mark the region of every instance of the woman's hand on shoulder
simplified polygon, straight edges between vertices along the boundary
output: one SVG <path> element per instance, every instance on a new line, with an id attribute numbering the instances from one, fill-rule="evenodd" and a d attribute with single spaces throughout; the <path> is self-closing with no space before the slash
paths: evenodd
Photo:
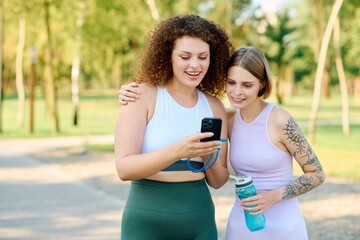
<path id="1" fill-rule="evenodd" d="M 129 101 L 130 102 L 133 102 L 140 98 L 141 93 L 140 89 L 142 88 L 140 86 L 144 84 L 142 84 L 140 85 L 135 82 L 131 82 L 131 83 L 125 85 L 121 85 L 121 87 L 119 91 L 118 92 L 119 103 L 122 105 L 127 105 Z"/>

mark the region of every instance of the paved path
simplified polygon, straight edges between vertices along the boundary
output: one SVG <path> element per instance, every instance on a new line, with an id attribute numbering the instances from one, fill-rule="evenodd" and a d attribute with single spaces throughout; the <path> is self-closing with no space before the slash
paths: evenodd
<path id="1" fill-rule="evenodd" d="M 69 175 L 48 164 L 43 163 L 25 154 L 35 153 L 47 149 L 82 144 L 92 139 L 82 139 L 73 138 L 53 140 L 48 139 L 32 141 L 27 140 L 21 141 L 0 141 L 0 239 L 110 239 L 119 239 L 121 218 L 124 201 L 106 193 L 74 179 Z M 98 137 L 97 141 L 106 141 L 107 136 L 102 139 Z"/>
<path id="2" fill-rule="evenodd" d="M 98 239 L 104 240 L 119 239 L 122 210 L 127 197 L 129 186 L 129 182 L 121 182 L 116 175 L 113 153 L 98 153 L 73 150 L 59 151 L 55 149 L 78 145 L 85 145 L 90 143 L 107 142 L 113 142 L 111 135 L 93 138 L 73 138 L 26 140 L 0 140 L 0 239 L 34 239 L 39 240 L 56 239 L 83 239 L 87 240 Z M 325 183 L 320 187 L 306 194 L 299 197 L 300 206 L 307 225 L 310 240 L 355 240 L 360 239 L 360 181 L 353 181 L 327 178 Z M 220 240 L 224 239 L 227 218 L 233 203 L 233 183 L 229 182 L 219 190 L 211 190 L 216 210 L 216 218 Z"/>

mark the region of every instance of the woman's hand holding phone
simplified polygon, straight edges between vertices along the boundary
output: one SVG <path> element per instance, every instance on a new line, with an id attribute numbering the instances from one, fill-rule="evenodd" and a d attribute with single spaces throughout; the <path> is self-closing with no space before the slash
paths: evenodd
<path id="1" fill-rule="evenodd" d="M 211 132 L 204 132 L 202 133 L 194 134 L 187 137 L 176 143 L 175 142 L 176 148 L 176 152 L 177 154 L 179 159 L 186 158 L 191 158 L 201 156 L 205 156 L 215 152 L 220 149 L 221 143 L 219 140 L 207 141 L 204 142 L 200 140 L 202 140 L 213 136 L 214 134 Z"/>

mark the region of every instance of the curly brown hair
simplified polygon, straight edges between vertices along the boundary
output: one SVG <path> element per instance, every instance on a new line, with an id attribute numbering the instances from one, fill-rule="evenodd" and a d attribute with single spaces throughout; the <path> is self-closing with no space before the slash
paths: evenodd
<path id="1" fill-rule="evenodd" d="M 172 78 L 173 72 L 171 60 L 171 56 L 176 40 L 184 36 L 189 36 L 194 38 L 198 38 L 209 44 L 210 50 L 210 64 L 206 74 L 198 87 L 202 91 L 219 98 L 223 96 L 225 88 L 226 65 L 231 55 L 235 50 L 228 35 L 224 29 L 219 25 L 200 17 L 196 15 L 182 15 L 172 17 L 160 22 L 150 34 L 149 38 L 144 48 L 138 64 L 137 78 L 137 82 L 142 83 L 147 83 L 155 86 L 159 85 L 163 85 Z"/>

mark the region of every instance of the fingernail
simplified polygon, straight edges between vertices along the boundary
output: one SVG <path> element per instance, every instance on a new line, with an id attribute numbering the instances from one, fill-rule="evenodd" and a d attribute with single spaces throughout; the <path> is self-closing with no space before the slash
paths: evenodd
<path id="1" fill-rule="evenodd" d="M 217 146 L 218 149 L 222 148 L 220 147 L 222 146 Z"/>
<path id="2" fill-rule="evenodd" d="M 221 145 L 223 143 L 220 141 L 216 143 L 219 145 Z"/>
<path id="3" fill-rule="evenodd" d="M 215 134 L 211 132 L 210 134 L 209 132 L 209 136 L 213 136 Z"/>

